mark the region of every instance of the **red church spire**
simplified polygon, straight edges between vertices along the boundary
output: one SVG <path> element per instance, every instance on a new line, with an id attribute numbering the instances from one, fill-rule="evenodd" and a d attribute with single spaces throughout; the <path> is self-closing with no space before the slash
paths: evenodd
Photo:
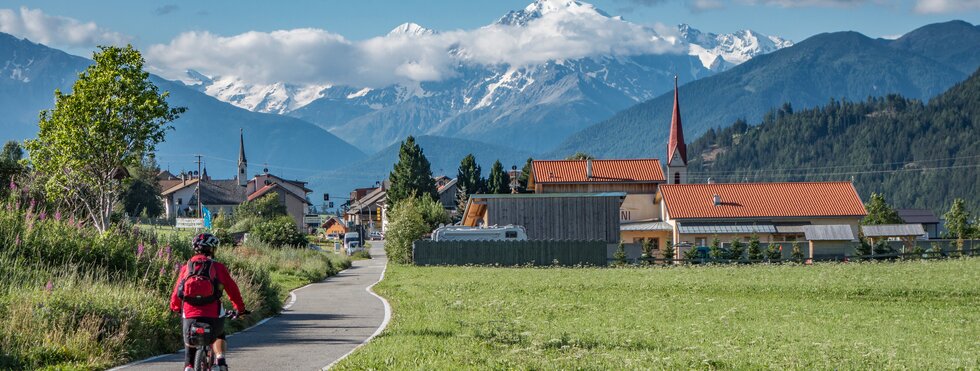
<path id="1" fill-rule="evenodd" d="M 677 82 L 677 77 L 675 74 L 675 82 L 674 101 L 672 119 L 670 129 L 668 146 L 667 163 L 668 165 L 673 163 L 675 153 L 679 155 L 682 162 L 685 166 L 687 164 L 686 145 L 683 136 L 683 132 L 680 113 Z"/>

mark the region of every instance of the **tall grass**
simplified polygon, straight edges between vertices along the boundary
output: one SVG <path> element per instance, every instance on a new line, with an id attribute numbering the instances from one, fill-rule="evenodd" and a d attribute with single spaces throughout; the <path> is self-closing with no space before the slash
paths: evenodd
<path id="1" fill-rule="evenodd" d="M 179 321 L 168 309 L 169 297 L 180 267 L 191 255 L 189 240 L 172 235 L 165 236 L 125 225 L 102 234 L 73 218 L 43 208 L 40 204 L 15 197 L 0 203 L 0 369 L 100 369 L 157 354 L 173 351 L 181 347 Z M 285 292 L 297 286 L 322 279 L 349 265 L 349 260 L 308 250 L 273 249 L 263 245 L 234 248 L 220 248 L 217 259 L 226 263 L 239 285 L 246 303 L 256 314 L 230 327 L 232 331 L 279 312 Z"/>

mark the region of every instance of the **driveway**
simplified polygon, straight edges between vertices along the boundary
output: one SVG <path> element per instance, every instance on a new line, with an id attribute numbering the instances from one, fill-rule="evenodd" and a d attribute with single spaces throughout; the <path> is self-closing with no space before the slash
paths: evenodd
<path id="1" fill-rule="evenodd" d="M 381 299 L 366 290 L 381 279 L 387 261 L 381 241 L 373 241 L 371 252 L 373 259 L 353 262 L 353 266 L 337 275 L 294 291 L 295 302 L 280 314 L 255 327 L 228 337 L 229 351 L 226 355 L 230 370 L 318 370 L 334 363 L 380 332 L 380 328 L 390 315 L 387 304 Z M 153 358 L 121 367 L 118 369 L 159 370 L 179 370 L 182 366 L 183 352 Z"/>

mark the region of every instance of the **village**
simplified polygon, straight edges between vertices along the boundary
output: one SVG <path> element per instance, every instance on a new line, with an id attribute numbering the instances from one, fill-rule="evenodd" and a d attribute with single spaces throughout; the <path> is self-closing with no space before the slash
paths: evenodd
<path id="1" fill-rule="evenodd" d="M 851 181 L 714 183 L 689 183 L 687 153 L 678 90 L 675 83 L 673 110 L 669 126 L 651 121 L 651 130 L 664 127 L 670 131 L 665 160 L 654 158 L 529 160 L 528 174 L 515 166 L 505 173 L 509 192 L 462 194 L 457 178 L 441 175 L 431 177 L 439 200 L 450 220 L 442 233 L 425 232 L 424 239 L 451 240 L 458 244 L 476 246 L 492 241 L 584 241 L 600 243 L 606 253 L 605 260 L 568 257 L 564 264 L 588 263 L 603 265 L 616 259 L 617 250 L 630 262 L 739 261 L 842 261 L 861 255 L 880 256 L 931 249 L 943 235 L 942 221 L 929 209 L 896 209 L 902 223 L 862 225 L 869 212 Z M 267 168 L 250 177 L 244 141 L 241 133 L 236 179 L 212 179 L 206 171 L 175 174 L 162 170 L 158 176 L 166 217 L 182 227 L 197 228 L 210 224 L 210 215 L 233 215 L 237 206 L 271 194 L 294 222 L 296 229 L 332 251 L 351 253 L 364 249 L 371 240 L 382 240 L 389 228 L 389 180 L 377 181 L 372 186 L 351 190 L 348 197 L 336 197 L 339 214 L 317 214 L 306 182 L 275 177 Z M 468 261 L 448 256 L 425 260 L 426 264 L 520 264 L 534 261 L 486 260 Z M 763 244 L 768 251 L 742 256 L 745 246 Z M 323 194 L 323 210 L 335 205 L 328 194 Z M 939 247 L 947 252 L 954 249 L 952 241 L 943 240 Z M 556 257 L 536 256 L 537 264 L 551 263 Z M 859 250 L 869 243 L 880 247 Z M 248 234 L 238 233 L 239 241 Z"/>

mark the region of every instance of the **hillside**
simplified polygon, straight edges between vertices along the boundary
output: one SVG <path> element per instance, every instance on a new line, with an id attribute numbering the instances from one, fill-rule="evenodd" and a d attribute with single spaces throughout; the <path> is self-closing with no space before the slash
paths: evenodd
<path id="1" fill-rule="evenodd" d="M 980 38 L 969 36 L 980 31 L 975 27 L 969 27 L 971 34 L 963 35 L 961 21 L 927 26 L 912 32 L 902 41 L 874 40 L 855 32 L 841 32 L 816 35 L 793 46 L 754 58 L 727 71 L 683 85 L 679 91 L 685 132 L 690 137 L 702 134 L 710 128 L 728 124 L 740 118 L 753 122 L 759 121 L 766 112 L 787 102 L 798 108 L 813 107 L 825 104 L 832 98 L 854 100 L 862 100 L 870 96 L 897 94 L 916 99 L 929 99 L 967 77 L 961 70 L 969 66 L 971 71 L 980 66 L 980 56 L 976 53 L 942 53 L 928 57 L 929 51 L 968 50 L 980 50 Z M 620 112 L 611 118 L 574 134 L 546 157 L 559 158 L 580 150 L 600 157 L 663 156 L 672 106 L 672 94 L 668 93 Z M 940 62 L 956 60 L 959 68 Z M 930 38 L 927 35 L 959 35 Z M 914 41 L 925 38 L 930 41 Z"/>
<path id="2" fill-rule="evenodd" d="M 868 199 L 871 192 L 883 193 L 889 202 L 899 208 L 928 208 L 940 212 L 947 210 L 954 198 L 964 198 L 973 211 L 980 208 L 980 147 L 980 69 L 969 78 L 927 103 L 894 95 L 857 102 L 832 102 L 822 107 L 794 112 L 788 105 L 767 115 L 761 124 L 753 127 L 742 122 L 718 131 L 712 130 L 689 145 L 691 182 L 704 182 L 710 177 L 719 182 L 769 181 L 844 180 L 853 179 L 863 199 Z"/>
<path id="3" fill-rule="evenodd" d="M 245 130 L 247 156 L 251 167 L 250 171 L 257 172 L 266 164 L 275 172 L 280 168 L 304 169 L 322 171 L 344 166 L 362 159 L 365 155 L 357 149 L 317 126 L 295 118 L 247 111 L 220 101 L 183 84 L 151 75 L 151 81 L 162 90 L 170 93 L 169 101 L 172 106 L 185 106 L 188 111 L 172 124 L 175 130 L 168 132 L 166 141 L 158 146 L 158 159 L 163 168 L 169 167 L 173 171 L 196 168 L 193 155 L 204 154 L 210 174 L 216 177 L 234 177 L 237 162 L 239 129 Z M 36 136 L 38 111 L 52 108 L 55 88 L 69 91 L 79 72 L 92 63 L 89 59 L 73 56 L 58 50 L 0 33 L 0 61 L 6 61 L 0 75 L 0 140 L 22 140 Z"/>
<path id="4" fill-rule="evenodd" d="M 433 136 L 420 136 L 415 139 L 430 162 L 433 176 L 445 175 L 455 179 L 460 161 L 468 154 L 472 153 L 487 175 L 490 167 L 495 160 L 499 159 L 507 170 L 516 165 L 520 169 L 531 154 L 525 151 L 468 140 Z M 344 194 L 355 188 L 372 186 L 375 182 L 386 179 L 398 159 L 400 143 L 391 145 L 362 161 L 347 167 L 325 173 L 310 179 L 312 188 L 326 190 L 332 194 Z"/>

